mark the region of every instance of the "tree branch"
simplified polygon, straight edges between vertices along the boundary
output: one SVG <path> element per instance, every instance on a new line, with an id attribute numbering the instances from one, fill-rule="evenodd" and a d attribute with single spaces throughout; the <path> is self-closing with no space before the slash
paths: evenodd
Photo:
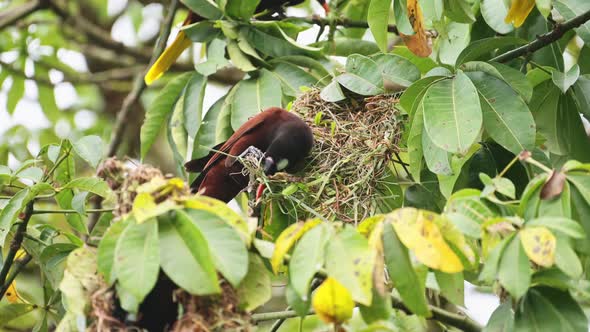
<path id="1" fill-rule="evenodd" d="M 33 210 L 32 212 L 33 216 L 35 214 L 70 214 L 79 213 L 78 211 L 71 209 L 65 209 L 63 210 Z M 100 209 L 88 209 L 84 212 L 89 213 L 96 213 L 111 212 L 115 210 L 112 208 L 102 208 Z"/>
<path id="2" fill-rule="evenodd" d="M 38 10 L 46 8 L 48 4 L 46 0 L 33 0 L 24 3 L 24 4 L 7 11 L 2 15 L 0 17 L 0 30 L 1 30 Z"/>
<path id="3" fill-rule="evenodd" d="M 4 284 L 0 289 L 0 300 L 3 297 L 11 283 L 13 282 L 16 277 L 27 264 L 32 260 L 32 256 L 28 254 L 26 256 L 17 262 L 14 266 L 12 274 L 9 275 Z"/>
<path id="4" fill-rule="evenodd" d="M 332 20 L 328 18 L 323 18 L 316 15 L 308 17 L 285 17 L 287 18 L 275 17 L 265 18 L 265 20 L 283 20 L 290 21 L 288 20 L 298 21 L 310 24 L 313 24 L 321 26 L 327 26 L 331 24 L 331 23 L 337 26 L 352 28 L 369 28 L 368 22 L 364 21 L 360 21 L 352 20 L 345 18 L 339 18 Z M 388 25 L 387 31 L 395 34 L 399 34 L 397 27 L 394 25 Z"/>
<path id="5" fill-rule="evenodd" d="M 30 201 L 26 206 L 20 217 L 22 222 L 18 224 L 15 234 L 10 244 L 9 250 L 8 252 L 1 270 L 0 271 L 0 285 L 2 285 L 2 290 L 4 290 L 0 292 L 0 301 L 4 294 L 5 290 L 10 285 L 6 283 L 9 270 L 13 264 L 17 252 L 20 248 L 27 228 L 28 223 L 32 215 L 34 201 Z"/>
<path id="6" fill-rule="evenodd" d="M 538 50 L 560 39 L 568 31 L 578 27 L 586 22 L 590 19 L 590 10 L 561 24 L 556 24 L 552 30 L 544 34 L 540 35 L 534 40 L 527 44 L 490 59 L 491 61 L 502 62 L 506 62 L 524 55 L 533 53 Z"/>

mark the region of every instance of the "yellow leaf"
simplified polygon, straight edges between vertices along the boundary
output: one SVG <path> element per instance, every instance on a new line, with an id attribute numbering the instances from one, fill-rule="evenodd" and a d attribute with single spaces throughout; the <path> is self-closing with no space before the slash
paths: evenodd
<path id="1" fill-rule="evenodd" d="M 412 35 L 406 35 L 399 33 L 402 39 L 408 48 L 411 51 L 418 56 L 423 57 L 429 56 L 432 52 L 431 41 L 424 28 L 424 23 L 421 8 L 417 0 L 407 0 L 408 17 L 415 33 Z"/>
<path id="2" fill-rule="evenodd" d="M 431 214 L 414 208 L 400 208 L 386 216 L 391 221 L 400 240 L 406 247 L 412 250 L 417 259 L 428 267 L 448 273 L 455 273 L 463 271 L 463 266 L 460 260 L 444 240 L 438 227 L 433 221 L 435 214 Z"/>
<path id="3" fill-rule="evenodd" d="M 147 220 L 162 214 L 169 211 L 173 209 L 180 208 L 176 203 L 170 200 L 166 200 L 158 204 L 156 204 L 154 199 L 151 194 L 147 193 L 139 193 L 136 197 L 133 203 L 132 211 L 138 224 L 140 224 Z"/>
<path id="4" fill-rule="evenodd" d="M 345 287 L 333 278 L 329 277 L 318 287 L 312 302 L 313 307 L 320 319 L 328 323 L 334 323 L 338 324 L 349 320 L 352 316 L 354 305 L 351 295 Z"/>
<path id="5" fill-rule="evenodd" d="M 555 261 L 556 240 L 553 234 L 545 227 L 525 227 L 519 231 L 521 242 L 525 251 L 530 260 L 539 265 L 545 267 L 549 267 L 553 265 Z"/>
<path id="6" fill-rule="evenodd" d="M 271 265 L 274 273 L 277 274 L 280 268 L 283 264 L 284 257 L 287 253 L 292 247 L 295 242 L 306 232 L 321 223 L 321 220 L 317 219 L 313 219 L 306 222 L 298 222 L 293 224 L 288 227 L 280 234 L 275 242 L 275 249 L 272 256 L 271 261 Z"/>
<path id="7" fill-rule="evenodd" d="M 184 201 L 184 206 L 187 208 L 205 211 L 215 215 L 231 226 L 237 231 L 248 246 L 250 245 L 252 239 L 251 238 L 248 225 L 245 219 L 239 214 L 223 202 L 210 197 L 199 195 L 195 195 Z"/>
<path id="8" fill-rule="evenodd" d="M 505 19 L 505 23 L 512 23 L 516 27 L 520 27 L 524 22 L 535 5 L 535 0 L 512 0 L 512 3 L 508 13 Z"/>
<path id="9" fill-rule="evenodd" d="M 377 225 L 384 220 L 385 216 L 382 214 L 378 214 L 365 219 L 358 225 L 357 230 L 359 233 L 366 237 L 368 237 L 372 232 L 376 225 Z"/>
<path id="10" fill-rule="evenodd" d="M 163 53 L 159 57 L 156 61 L 150 68 L 148 72 L 144 78 L 146 85 L 150 85 L 164 74 L 182 53 L 182 52 L 192 44 L 192 42 L 186 35 L 183 31 L 179 31 L 175 39 L 171 45 L 167 47 Z"/>
<path id="11" fill-rule="evenodd" d="M 383 223 L 377 223 L 371 232 L 368 241 L 369 246 L 374 256 L 374 260 L 375 262 L 373 272 L 373 285 L 375 289 L 377 289 L 378 293 L 383 296 L 386 292 L 385 283 L 385 273 L 384 252 L 382 236 L 383 234 Z M 381 220 L 383 220 L 385 216 L 380 214 Z"/>
<path id="12" fill-rule="evenodd" d="M 439 215 L 435 213 L 428 211 L 422 211 L 423 215 L 428 219 L 433 221 L 437 225 L 445 240 L 453 245 L 463 256 L 465 260 L 467 260 L 470 266 L 474 266 L 476 263 L 476 256 L 474 251 L 469 245 L 465 239 L 464 235 L 456 227 L 452 222 L 443 215 Z"/>
<path id="13" fill-rule="evenodd" d="M 19 249 L 18 249 L 15 255 L 15 260 L 19 260 L 25 257 L 26 253 L 27 254 L 25 250 L 21 248 Z"/>
<path id="14" fill-rule="evenodd" d="M 16 286 L 16 280 L 14 280 L 9 286 L 5 294 L 7 299 L 10 303 L 15 303 L 19 302 L 20 297 L 17 291 Z"/>

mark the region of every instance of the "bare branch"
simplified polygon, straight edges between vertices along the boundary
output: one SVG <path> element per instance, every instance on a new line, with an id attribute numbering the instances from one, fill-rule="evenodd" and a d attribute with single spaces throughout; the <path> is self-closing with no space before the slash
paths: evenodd
<path id="1" fill-rule="evenodd" d="M 0 30 L 1 30 L 8 26 L 13 24 L 18 21 L 26 17 L 36 11 L 42 9 L 47 8 L 48 2 L 45 0 L 32 0 L 24 4 L 7 11 L 0 16 Z"/>
<path id="2" fill-rule="evenodd" d="M 534 40 L 527 44 L 505 53 L 491 59 L 491 61 L 502 62 L 506 62 L 524 55 L 533 53 L 542 48 L 560 39 L 568 31 L 578 27 L 586 22 L 590 19 L 590 10 L 561 24 L 556 24 L 552 30 L 539 36 Z"/>

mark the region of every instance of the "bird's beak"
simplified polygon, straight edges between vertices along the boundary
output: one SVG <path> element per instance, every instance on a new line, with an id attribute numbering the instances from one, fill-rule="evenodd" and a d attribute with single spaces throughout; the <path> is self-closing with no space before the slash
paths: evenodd
<path id="1" fill-rule="evenodd" d="M 272 157 L 266 157 L 264 160 L 263 169 L 264 173 L 268 175 L 274 175 L 276 172 L 277 171 L 276 164 Z"/>

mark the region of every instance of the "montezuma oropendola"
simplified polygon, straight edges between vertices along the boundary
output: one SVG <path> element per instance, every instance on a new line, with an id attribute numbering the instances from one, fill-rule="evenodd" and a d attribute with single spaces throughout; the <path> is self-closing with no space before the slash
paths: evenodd
<path id="1" fill-rule="evenodd" d="M 309 126 L 296 115 L 278 107 L 274 107 L 261 112 L 244 123 L 227 141 L 216 146 L 208 156 L 190 161 L 184 165 L 188 172 L 201 172 L 191 185 L 192 190 L 213 198 L 228 202 L 248 186 L 249 177 L 242 173 L 243 166 L 235 157 L 258 150 L 263 153 L 262 162 L 264 174 L 271 175 L 278 171 L 293 172 L 311 150 L 313 143 L 313 135 Z"/>
<path id="2" fill-rule="evenodd" d="M 150 68 L 144 79 L 147 85 L 149 85 L 163 75 L 183 52 L 187 48 L 192 44 L 192 42 L 181 29 L 176 36 L 172 44 L 168 46 Z M 305 0 L 261 0 L 256 9 L 255 12 L 260 13 L 267 10 L 271 13 L 279 12 L 286 6 L 294 6 L 303 2 Z M 190 10 L 189 13 L 181 26 L 184 26 L 201 21 L 203 18 Z M 329 11 L 329 7 L 326 0 L 316 0 L 321 4 L 327 14 Z"/>

